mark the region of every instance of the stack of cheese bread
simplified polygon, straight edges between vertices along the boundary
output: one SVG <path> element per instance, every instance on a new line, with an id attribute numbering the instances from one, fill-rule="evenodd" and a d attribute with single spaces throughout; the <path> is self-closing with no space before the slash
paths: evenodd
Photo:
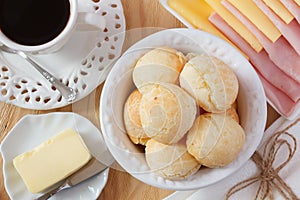
<path id="1" fill-rule="evenodd" d="M 124 122 L 128 136 L 134 144 L 145 146 L 145 156 L 150 169 L 160 176 L 171 180 L 183 179 L 197 172 L 202 166 L 213 168 L 225 166 L 234 160 L 242 150 L 245 140 L 245 134 L 243 129 L 239 124 L 239 119 L 236 109 L 236 100 L 238 93 L 238 80 L 231 68 L 217 58 L 205 55 L 190 54 L 186 55 L 170 47 L 161 47 L 152 50 L 143 55 L 136 63 L 133 73 L 133 81 L 136 88 L 129 96 L 124 106 Z"/>

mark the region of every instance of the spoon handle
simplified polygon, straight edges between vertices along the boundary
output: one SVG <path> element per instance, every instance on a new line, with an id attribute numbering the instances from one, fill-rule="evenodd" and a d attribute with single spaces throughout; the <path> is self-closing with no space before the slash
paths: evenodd
<path id="1" fill-rule="evenodd" d="M 75 90 L 65 85 L 57 79 L 50 73 L 44 69 L 37 63 L 33 60 L 26 54 L 24 52 L 18 51 L 17 50 L 17 54 L 24 58 L 26 60 L 31 64 L 33 65 L 35 69 L 49 81 L 61 94 L 68 102 L 71 102 L 75 100 L 77 94 Z"/>

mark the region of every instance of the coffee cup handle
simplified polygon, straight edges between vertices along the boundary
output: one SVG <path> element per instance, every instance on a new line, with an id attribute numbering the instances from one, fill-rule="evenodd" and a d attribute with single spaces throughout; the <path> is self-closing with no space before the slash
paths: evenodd
<path id="1" fill-rule="evenodd" d="M 97 13 L 93 6 L 88 2 L 84 0 L 80 0 L 82 1 L 78 1 L 78 13 L 76 24 L 76 30 L 79 31 L 97 31 L 102 30 L 105 28 L 106 24 L 105 18 L 99 13 Z"/>

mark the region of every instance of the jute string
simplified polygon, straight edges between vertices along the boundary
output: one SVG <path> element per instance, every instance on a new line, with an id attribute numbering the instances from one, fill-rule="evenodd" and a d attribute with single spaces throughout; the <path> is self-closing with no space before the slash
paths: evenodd
<path id="1" fill-rule="evenodd" d="M 292 134 L 288 133 L 288 130 L 299 122 L 300 118 L 296 120 L 291 124 L 281 131 L 278 132 L 268 139 L 264 147 L 262 156 L 256 151 L 251 158 L 255 163 L 260 170 L 260 174 L 256 176 L 242 181 L 233 186 L 226 194 L 226 200 L 228 200 L 231 196 L 255 183 L 259 183 L 258 189 L 254 198 L 256 200 L 263 200 L 268 199 L 273 200 L 274 198 L 273 190 L 277 190 L 284 199 L 289 200 L 299 200 L 299 199 L 292 190 L 280 176 L 278 175 L 281 169 L 283 169 L 290 161 L 296 152 L 297 144 L 296 138 Z M 288 150 L 288 154 L 284 161 L 279 165 L 274 168 L 273 164 L 280 149 L 284 148 Z"/>

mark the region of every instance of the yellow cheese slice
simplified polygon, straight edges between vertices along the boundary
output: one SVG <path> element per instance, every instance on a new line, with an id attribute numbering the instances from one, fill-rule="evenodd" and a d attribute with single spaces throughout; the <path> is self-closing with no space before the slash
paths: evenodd
<path id="1" fill-rule="evenodd" d="M 275 42 L 281 35 L 280 31 L 279 31 L 266 15 L 260 10 L 252 0 L 227 0 L 233 5 L 251 21 L 262 33 L 273 42 Z"/>
<path id="2" fill-rule="evenodd" d="M 168 0 L 168 4 L 170 8 L 171 8 L 177 13 L 190 23 L 194 28 L 200 29 L 215 35 L 225 40 L 241 52 L 244 57 L 248 59 L 248 57 L 225 36 L 213 25 L 209 22 L 208 17 L 215 11 L 203 0 Z"/>
<path id="3" fill-rule="evenodd" d="M 221 0 L 204 0 L 226 21 L 241 37 L 242 37 L 251 45 L 253 49 L 258 52 L 262 50 L 263 48 L 262 46 L 255 36 L 248 30 L 246 26 L 245 26 L 232 14 L 221 4 Z"/>
<path id="4" fill-rule="evenodd" d="M 213 9 L 209 6 L 202 0 L 168 0 L 168 5 L 176 12 L 188 21 L 194 27 L 205 31 L 218 36 L 224 39 L 226 38 L 222 33 L 211 24 L 208 20 L 208 18 L 213 11 Z"/>
<path id="5" fill-rule="evenodd" d="M 15 168 L 22 178 L 26 186 L 31 193 L 38 193 L 43 191 L 61 180 L 62 180 L 76 171 L 84 165 L 90 160 L 91 156 L 89 152 L 82 139 L 78 133 L 71 129 L 67 129 L 56 135 L 33 149 L 18 156 L 14 158 L 13 163 Z"/>
<path id="6" fill-rule="evenodd" d="M 294 17 L 293 16 L 288 10 L 280 1 L 281 0 L 263 0 L 267 6 L 271 8 L 275 14 L 276 13 L 286 24 L 288 24 L 292 21 Z"/>
<path id="7" fill-rule="evenodd" d="M 294 0 L 298 5 L 299 7 L 300 5 L 300 0 Z"/>

